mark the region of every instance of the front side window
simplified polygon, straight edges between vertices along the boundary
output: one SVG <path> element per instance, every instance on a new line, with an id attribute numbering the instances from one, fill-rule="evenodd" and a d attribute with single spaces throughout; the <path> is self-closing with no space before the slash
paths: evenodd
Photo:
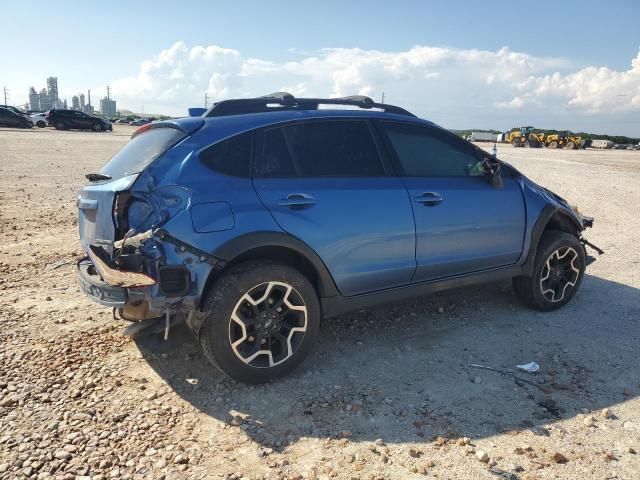
<path id="1" fill-rule="evenodd" d="M 395 152 L 402 175 L 410 177 L 455 177 L 478 176 L 483 175 L 478 158 L 475 154 L 474 148 L 451 135 L 432 128 L 397 123 L 383 122 L 383 128 Z"/>
<path id="2" fill-rule="evenodd" d="M 250 177 L 250 168 L 252 152 L 252 140 L 253 136 L 252 132 L 247 132 L 227 139 L 217 143 L 201 151 L 199 155 L 200 161 L 208 168 L 216 172 L 227 175 L 246 178 Z"/>
<path id="3" fill-rule="evenodd" d="M 266 130 L 264 139 L 263 162 L 257 174 L 264 177 L 368 177 L 384 175 L 384 169 L 368 125 L 365 121 L 332 121 L 307 122 Z"/>

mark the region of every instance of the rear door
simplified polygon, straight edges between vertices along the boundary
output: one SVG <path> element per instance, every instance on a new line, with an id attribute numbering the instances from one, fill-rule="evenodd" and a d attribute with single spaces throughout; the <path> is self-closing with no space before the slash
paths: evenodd
<path id="1" fill-rule="evenodd" d="M 413 217 L 406 190 L 400 179 L 389 174 L 390 168 L 383 163 L 368 122 L 360 119 L 333 119 L 300 122 L 262 130 L 257 136 L 257 156 L 254 174 L 254 186 L 263 203 L 283 230 L 300 239 L 317 252 L 328 268 L 342 294 L 347 296 L 410 283 L 415 267 L 415 235 Z"/>
<path id="2" fill-rule="evenodd" d="M 417 269 L 413 282 L 421 282 L 505 266 L 516 263 L 522 252 L 526 222 L 524 199 L 519 184 L 512 178 L 503 178 L 503 189 L 498 189 L 492 186 L 479 167 L 480 157 L 473 146 L 454 135 L 439 128 L 404 123 L 382 122 L 382 127 L 397 170 L 406 186 L 412 203 L 416 225 L 416 253 Z"/>
<path id="3" fill-rule="evenodd" d="M 20 115 L 16 114 L 11 111 L 7 109 L 2 109 L 2 113 L 0 113 L 2 116 L 0 121 L 4 125 L 10 127 L 14 127 L 20 124 L 22 118 Z"/>
<path id="4" fill-rule="evenodd" d="M 0 126 L 4 126 L 6 127 L 11 126 L 13 125 L 11 116 L 12 117 L 11 113 L 7 110 L 2 108 L 0 108 Z"/>

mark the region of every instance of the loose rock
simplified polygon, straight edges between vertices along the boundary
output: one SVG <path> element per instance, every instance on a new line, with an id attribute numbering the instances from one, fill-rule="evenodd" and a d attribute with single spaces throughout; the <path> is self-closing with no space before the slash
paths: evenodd
<path id="1" fill-rule="evenodd" d="M 556 463 L 563 464 L 568 462 L 568 460 L 562 453 L 558 452 L 554 452 L 551 457 L 552 460 Z"/>
<path id="2" fill-rule="evenodd" d="M 488 463 L 490 458 L 488 454 L 485 451 L 479 450 L 476 452 L 476 456 L 478 460 L 484 463 Z"/>

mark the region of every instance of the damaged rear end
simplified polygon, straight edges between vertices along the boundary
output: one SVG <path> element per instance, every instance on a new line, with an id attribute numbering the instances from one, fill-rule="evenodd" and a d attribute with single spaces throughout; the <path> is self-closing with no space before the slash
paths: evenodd
<path id="1" fill-rule="evenodd" d="M 188 209 L 191 199 L 191 191 L 166 181 L 190 156 L 192 149 L 188 144 L 189 136 L 202 126 L 203 120 L 199 118 L 149 124 L 135 131 L 128 144 L 97 173 L 86 174 L 90 182 L 79 192 L 77 200 L 80 243 L 87 256 L 78 262 L 77 271 L 80 285 L 84 293 L 97 303 L 114 308 L 124 319 L 139 320 L 158 317 L 179 305 L 182 312 L 191 295 L 195 304 L 195 292 L 191 292 L 192 275 L 207 274 L 216 262 L 203 252 L 188 252 L 186 247 L 170 242 L 162 227 Z M 187 264 L 201 264 L 200 268 L 187 269 Z"/>

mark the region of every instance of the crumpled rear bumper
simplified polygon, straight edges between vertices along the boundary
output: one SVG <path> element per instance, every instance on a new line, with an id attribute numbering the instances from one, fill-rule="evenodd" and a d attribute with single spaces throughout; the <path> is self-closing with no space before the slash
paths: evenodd
<path id="1" fill-rule="evenodd" d="M 119 308 L 124 306 L 128 301 L 127 289 L 122 287 L 109 285 L 98 275 L 89 257 L 85 257 L 78 262 L 76 271 L 79 284 L 82 292 L 95 302 L 113 308 Z"/>
<path id="2" fill-rule="evenodd" d="M 114 308 L 120 308 L 134 300 L 138 301 L 144 297 L 144 291 L 140 287 L 146 287 L 156 284 L 155 280 L 146 274 L 114 268 L 101 258 L 99 249 L 90 244 L 88 251 L 88 256 L 80 260 L 77 264 L 77 276 L 82 291 L 91 299 L 97 303 Z"/>

